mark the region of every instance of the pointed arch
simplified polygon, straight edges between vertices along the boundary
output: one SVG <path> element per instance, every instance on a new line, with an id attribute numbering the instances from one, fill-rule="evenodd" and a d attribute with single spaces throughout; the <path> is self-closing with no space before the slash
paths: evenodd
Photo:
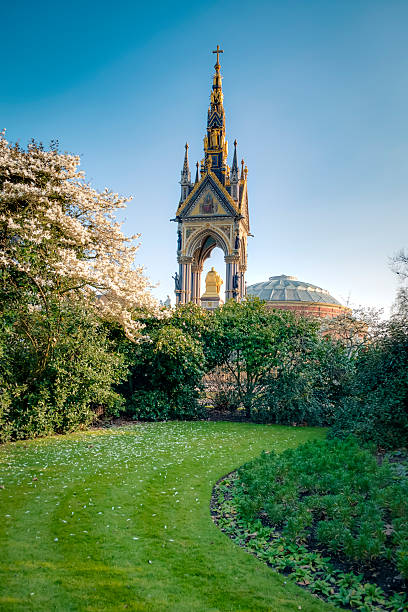
<path id="1" fill-rule="evenodd" d="M 205 228 L 198 232 L 193 234 L 191 241 L 187 244 L 186 255 L 196 258 L 197 263 L 201 263 L 210 256 L 211 252 L 215 247 L 219 247 L 224 252 L 224 256 L 229 255 L 229 248 L 226 240 L 224 236 L 214 228 L 210 227 L 211 228 Z"/>

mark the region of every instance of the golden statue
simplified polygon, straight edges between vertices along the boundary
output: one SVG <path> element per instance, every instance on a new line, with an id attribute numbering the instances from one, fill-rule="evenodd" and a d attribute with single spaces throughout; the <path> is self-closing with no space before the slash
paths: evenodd
<path id="1" fill-rule="evenodd" d="M 206 289 L 205 293 L 201 297 L 202 299 L 213 298 L 220 298 L 220 291 L 223 281 L 220 276 L 215 270 L 213 266 L 210 271 L 207 273 L 205 281 L 206 285 Z"/>

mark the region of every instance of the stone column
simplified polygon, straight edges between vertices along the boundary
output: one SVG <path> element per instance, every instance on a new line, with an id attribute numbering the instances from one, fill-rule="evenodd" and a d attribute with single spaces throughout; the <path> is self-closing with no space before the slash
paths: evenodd
<path id="1" fill-rule="evenodd" d="M 233 289 L 234 277 L 237 272 L 239 275 L 239 257 L 236 255 L 229 255 L 224 258 L 226 265 L 226 280 L 225 301 L 227 302 L 230 298 L 239 299 L 240 293 L 240 287 Z M 239 281 L 238 285 L 242 284 Z"/>
<path id="2" fill-rule="evenodd" d="M 246 272 L 245 268 L 241 267 L 240 274 L 240 299 L 243 299 L 245 296 L 245 270 Z"/>
<path id="3" fill-rule="evenodd" d="M 183 303 L 182 300 L 183 295 L 181 290 L 181 286 L 182 280 L 181 282 L 182 276 L 182 266 L 183 265 L 179 264 L 179 269 L 178 273 L 179 279 L 179 289 L 175 288 L 176 301 L 176 305 Z M 179 262 L 179 257 L 178 260 Z"/>
<path id="4" fill-rule="evenodd" d="M 201 275 L 203 267 L 196 264 L 192 264 L 191 268 L 192 272 L 191 298 L 191 301 L 196 304 L 200 305 L 201 281 Z"/>
<path id="5" fill-rule="evenodd" d="M 180 280 L 181 286 L 180 295 L 180 299 L 179 303 L 183 304 L 187 303 L 191 301 L 191 266 L 193 259 L 192 257 L 180 256 L 178 259 L 180 266 Z"/>

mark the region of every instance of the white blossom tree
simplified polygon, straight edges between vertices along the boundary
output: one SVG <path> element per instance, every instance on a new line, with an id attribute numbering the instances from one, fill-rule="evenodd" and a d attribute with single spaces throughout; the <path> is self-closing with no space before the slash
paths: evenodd
<path id="1" fill-rule="evenodd" d="M 84 181 L 84 173 L 78 170 L 80 160 L 78 156 L 59 153 L 55 144 L 47 151 L 33 141 L 25 151 L 17 145 L 8 144 L 3 131 L 0 136 L 0 270 L 4 290 L 11 290 L 17 302 L 24 287 L 27 310 L 40 309 L 48 313 L 51 307 L 51 302 L 69 295 L 73 299 L 87 299 L 102 317 L 120 324 L 129 338 L 134 340 L 140 337 L 143 324 L 134 317 L 136 311 L 158 311 L 158 305 L 149 292 L 151 286 L 141 267 L 134 266 L 134 259 L 138 246 L 134 242 L 139 236 L 125 237 L 114 217 L 117 210 L 125 207 L 128 200 L 106 189 L 101 194 Z"/>
<path id="2" fill-rule="evenodd" d="M 408 251 L 400 250 L 392 259 L 392 269 L 398 276 L 401 285 L 398 290 L 395 302 L 393 306 L 393 311 L 394 315 L 407 319 L 408 319 Z"/>
<path id="3" fill-rule="evenodd" d="M 120 325 L 131 342 L 144 337 L 144 317 L 162 312 L 149 292 L 150 284 L 141 267 L 134 266 L 137 236 L 125 237 L 114 215 L 128 201 L 107 190 L 100 193 L 85 182 L 83 173 L 78 170 L 80 159 L 76 156 L 59 153 L 56 144 L 47 151 L 33 141 L 26 150 L 8 143 L 3 132 L 0 136 L 0 441 L 66 431 L 88 424 L 99 414 L 115 414 L 123 402 L 115 387 L 126 375 L 125 359 L 118 346 L 115 326 L 107 325 L 107 321 Z"/>

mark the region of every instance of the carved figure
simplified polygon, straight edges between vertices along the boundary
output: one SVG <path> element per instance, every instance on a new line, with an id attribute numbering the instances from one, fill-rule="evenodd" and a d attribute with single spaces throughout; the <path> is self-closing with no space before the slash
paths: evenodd
<path id="1" fill-rule="evenodd" d="M 179 251 L 181 250 L 182 246 L 182 235 L 181 231 L 178 231 L 177 249 Z"/>
<path id="2" fill-rule="evenodd" d="M 238 250 L 240 245 L 240 241 L 239 234 L 238 232 L 235 239 L 235 247 L 234 245 L 235 250 Z"/>
<path id="3" fill-rule="evenodd" d="M 239 277 L 238 273 L 235 273 L 233 276 L 233 289 L 236 290 L 238 289 L 239 285 Z"/>
<path id="4" fill-rule="evenodd" d="M 218 295 L 220 294 L 221 286 L 223 283 L 223 281 L 219 274 L 217 272 L 216 279 L 216 288 Z"/>
<path id="5" fill-rule="evenodd" d="M 177 272 L 176 271 L 174 276 L 171 277 L 174 279 L 175 285 L 175 291 L 177 291 L 181 290 L 181 280 Z"/>

